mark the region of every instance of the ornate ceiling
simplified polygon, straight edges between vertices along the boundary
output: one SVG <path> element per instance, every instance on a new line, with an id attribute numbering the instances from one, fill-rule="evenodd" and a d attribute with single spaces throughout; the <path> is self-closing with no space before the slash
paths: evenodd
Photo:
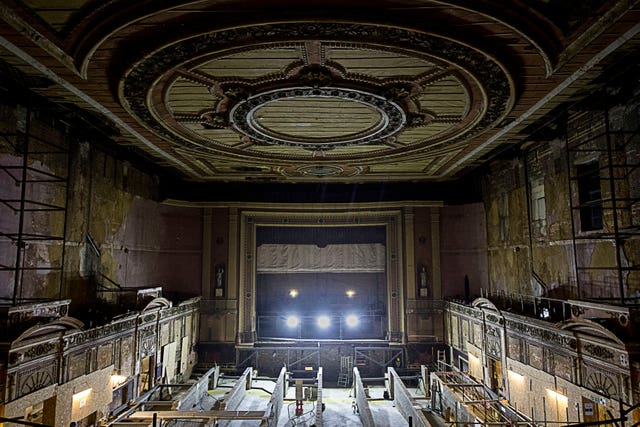
<path id="1" fill-rule="evenodd" d="M 98 115 L 117 129 L 117 143 L 142 150 L 159 165 L 179 170 L 185 178 L 204 181 L 361 182 L 447 180 L 467 172 L 506 147 L 523 142 L 522 130 L 568 99 L 586 90 L 612 56 L 638 45 L 639 1 L 588 1 L 588 8 L 563 9 L 552 1 L 511 2 L 508 10 L 498 0 L 400 1 L 180 1 L 3 0 L 0 59 L 29 76 L 47 77 L 53 84 L 32 88 L 50 99 L 75 104 Z"/>

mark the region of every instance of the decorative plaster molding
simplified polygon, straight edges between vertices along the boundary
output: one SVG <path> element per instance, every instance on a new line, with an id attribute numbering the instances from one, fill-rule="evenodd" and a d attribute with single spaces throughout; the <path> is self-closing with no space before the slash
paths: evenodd
<path id="1" fill-rule="evenodd" d="M 508 331 L 512 331 L 528 338 L 532 338 L 537 341 L 543 344 L 549 345 L 558 344 L 556 345 L 568 346 L 573 349 L 576 349 L 577 343 L 574 337 L 570 337 L 547 329 L 542 328 L 536 325 L 525 323 L 521 320 L 515 320 L 506 318 L 505 321 L 506 327 Z"/>
<path id="2" fill-rule="evenodd" d="M 71 299 L 56 301 L 43 303 L 39 303 L 10 307 L 8 311 L 8 321 L 11 326 L 13 326 L 35 318 L 58 318 L 67 316 Z"/>
<path id="3" fill-rule="evenodd" d="M 382 50 L 399 53 L 437 63 L 446 63 L 459 74 L 465 86 L 473 86 L 475 100 L 468 117 L 459 123 L 466 122 L 438 143 L 442 146 L 454 145 L 466 140 L 499 122 L 509 111 L 514 102 L 515 86 L 505 67 L 488 52 L 482 52 L 451 39 L 416 30 L 377 25 L 336 22 L 317 22 L 312 25 L 304 22 L 287 22 L 231 28 L 193 36 L 151 52 L 141 53 L 138 60 L 121 77 L 119 96 L 126 109 L 144 125 L 176 146 L 198 146 L 203 150 L 241 152 L 233 147 L 219 145 L 166 120 L 168 115 L 151 101 L 150 92 L 158 90 L 163 92 L 167 89 L 154 88 L 158 85 L 165 85 L 202 63 L 235 53 L 247 52 L 257 48 L 250 43 L 259 39 L 262 48 L 300 45 L 300 40 L 339 41 L 342 47 Z M 248 105 L 252 95 L 250 84 L 238 85 L 236 81 L 230 79 L 217 84 L 235 84 L 238 88 L 221 94 L 233 102 L 245 98 L 247 107 L 254 108 L 258 105 Z M 384 80 L 379 85 L 383 97 L 388 100 L 405 94 L 404 99 L 409 99 L 412 92 L 396 87 L 385 89 Z M 277 90 L 289 90 L 294 86 L 285 73 L 279 77 L 268 76 L 270 80 L 263 84 L 271 84 Z M 221 110 L 217 110 L 203 119 L 215 128 L 228 126 L 228 118 L 220 116 Z M 416 121 L 414 106 L 403 113 L 410 118 L 406 125 L 419 125 L 438 118 L 433 117 Z M 255 143 L 265 139 L 244 128 L 247 121 L 235 119 L 235 123 Z M 345 90 L 348 86 L 331 88 L 332 82 L 323 82 L 316 79 L 308 85 L 329 85 L 327 90 Z M 335 79 L 338 72 L 334 70 L 328 77 Z M 372 84 L 366 78 L 357 84 Z M 276 156 L 289 159 L 290 155 L 278 154 Z M 268 153 L 260 152 L 260 156 L 272 156 Z M 356 158 L 351 155 L 337 158 Z M 176 69 L 184 71 L 174 75 Z M 340 68 L 338 63 L 331 70 Z M 206 83 L 198 78 L 198 84 Z M 255 155 L 244 151 L 244 155 Z M 378 154 L 387 153 L 383 149 Z M 287 87 L 279 89 L 278 85 Z"/>

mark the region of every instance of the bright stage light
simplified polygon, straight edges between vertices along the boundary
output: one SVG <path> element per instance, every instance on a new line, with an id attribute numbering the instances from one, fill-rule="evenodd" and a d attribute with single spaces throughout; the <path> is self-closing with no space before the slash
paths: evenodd
<path id="1" fill-rule="evenodd" d="M 356 294 L 354 290 L 350 289 L 346 291 L 346 294 L 348 298 L 353 298 L 355 295 Z"/>
<path id="2" fill-rule="evenodd" d="M 299 317 L 292 315 L 291 315 L 287 317 L 286 322 L 287 326 L 291 328 L 294 328 L 298 326 L 300 321 Z"/>
<path id="3" fill-rule="evenodd" d="M 296 289 L 291 289 L 289 292 L 289 296 L 292 298 L 296 298 L 298 295 L 298 290 Z"/>
<path id="4" fill-rule="evenodd" d="M 353 328 L 359 325 L 359 319 L 357 315 L 353 314 L 352 314 L 345 317 L 345 321 L 347 326 Z"/>
<path id="5" fill-rule="evenodd" d="M 330 325 L 330 320 L 329 316 L 324 315 L 317 317 L 317 325 L 321 328 L 328 328 Z"/>

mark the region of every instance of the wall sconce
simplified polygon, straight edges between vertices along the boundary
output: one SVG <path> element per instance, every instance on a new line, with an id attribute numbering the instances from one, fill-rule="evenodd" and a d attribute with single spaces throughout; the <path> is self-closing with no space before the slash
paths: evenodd
<path id="1" fill-rule="evenodd" d="M 510 369 L 508 369 L 508 373 L 509 377 L 516 381 L 521 382 L 524 380 L 524 376 Z"/>
<path id="2" fill-rule="evenodd" d="M 85 406 L 92 392 L 92 388 L 90 388 L 75 394 L 72 397 L 73 405 L 82 408 Z"/>
<path id="3" fill-rule="evenodd" d="M 127 380 L 127 377 L 116 373 L 115 373 L 110 377 L 111 383 L 111 387 L 114 389 L 121 385 L 122 384 Z"/>
<path id="4" fill-rule="evenodd" d="M 549 395 L 554 398 L 560 403 L 564 404 L 568 404 L 568 397 L 554 390 L 547 388 L 546 390 Z"/>

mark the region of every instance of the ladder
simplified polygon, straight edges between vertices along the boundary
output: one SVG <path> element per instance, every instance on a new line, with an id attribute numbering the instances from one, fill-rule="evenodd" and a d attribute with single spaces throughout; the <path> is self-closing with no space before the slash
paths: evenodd
<path id="1" fill-rule="evenodd" d="M 353 373 L 353 356 L 341 356 L 340 365 L 340 372 L 338 376 L 338 380 L 337 383 L 338 387 L 346 387 L 350 386 Z"/>
<path id="2" fill-rule="evenodd" d="M 338 379 L 337 383 L 338 387 L 347 387 L 349 386 L 350 378 L 348 374 L 344 373 L 340 373 L 338 377 Z"/>
<path id="3" fill-rule="evenodd" d="M 446 351 L 444 350 L 437 350 L 437 362 L 438 370 L 441 371 L 447 371 L 446 355 Z"/>

